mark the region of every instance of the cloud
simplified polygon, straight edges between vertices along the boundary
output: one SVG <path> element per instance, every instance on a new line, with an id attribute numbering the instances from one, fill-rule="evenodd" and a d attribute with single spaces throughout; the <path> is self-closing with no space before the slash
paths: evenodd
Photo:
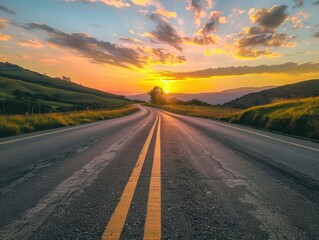
<path id="1" fill-rule="evenodd" d="M 139 39 L 126 37 L 122 37 L 118 39 L 122 40 L 120 41 L 126 42 L 132 44 L 141 43 L 141 41 Z"/>
<path id="2" fill-rule="evenodd" d="M 19 40 L 18 45 L 25 47 L 32 48 L 43 48 L 44 46 L 40 41 L 36 40 L 22 40 L 24 41 L 20 41 Z"/>
<path id="3" fill-rule="evenodd" d="M 284 33 L 267 32 L 265 29 L 257 27 L 252 27 L 248 28 L 245 28 L 243 32 L 239 34 L 242 38 L 234 39 L 235 43 L 235 56 L 239 57 L 248 58 L 256 58 L 262 56 L 275 57 L 279 55 L 272 53 L 270 48 L 275 47 L 294 47 L 298 44 L 292 41 L 296 38 L 293 36 L 289 36 Z M 256 47 L 261 47 L 261 49 L 256 49 Z"/>
<path id="4" fill-rule="evenodd" d="M 145 54 L 148 54 L 147 59 L 146 59 L 150 65 L 157 64 L 162 64 L 173 65 L 186 63 L 186 58 L 183 56 L 178 56 L 172 53 L 168 53 L 163 50 L 164 49 L 156 48 L 144 47 L 140 47 L 139 50 Z"/>
<path id="5" fill-rule="evenodd" d="M 207 78 L 219 76 L 235 76 L 251 74 L 278 74 L 282 73 L 289 74 L 312 73 L 319 71 L 319 63 L 309 63 L 299 64 L 291 62 L 277 65 L 269 65 L 247 66 L 232 67 L 212 68 L 189 72 L 161 72 L 162 76 L 176 80 L 180 80 L 188 78 Z"/>
<path id="6" fill-rule="evenodd" d="M 215 48 L 207 50 L 204 52 L 205 56 L 211 56 L 216 54 L 220 55 L 221 54 L 227 53 L 227 51 L 222 50 L 224 49 L 218 48 Z"/>
<path id="7" fill-rule="evenodd" d="M 36 23 L 27 24 L 27 28 L 31 30 L 41 30 L 46 32 L 50 37 L 47 41 L 52 44 L 56 46 L 68 48 L 75 50 L 83 56 L 91 59 L 96 62 L 105 63 L 122 67 L 127 68 L 131 66 L 141 67 L 142 63 L 140 57 L 138 53 L 132 49 L 127 48 L 123 48 L 115 44 L 108 42 L 100 41 L 84 33 L 73 33 L 69 34 L 53 28 L 49 27 L 48 25 Z"/>
<path id="8" fill-rule="evenodd" d="M 217 25 L 220 24 L 224 24 L 227 22 L 226 18 L 221 16 L 222 14 L 222 12 L 218 11 L 214 11 L 212 12 L 211 12 L 209 20 L 205 23 L 203 27 L 197 32 L 200 34 L 205 35 L 212 32 L 217 30 Z"/>
<path id="9" fill-rule="evenodd" d="M 185 57 L 181 56 L 176 56 L 170 53 L 166 53 L 163 49 L 146 50 L 146 48 L 138 47 L 134 48 L 121 46 L 117 44 L 99 40 L 84 33 L 66 33 L 44 24 L 36 23 L 31 23 L 23 27 L 26 29 L 31 30 L 40 30 L 46 32 L 49 37 L 46 41 L 54 46 L 71 49 L 78 53 L 80 56 L 88 58 L 92 60 L 96 63 L 108 64 L 124 68 L 129 68 L 136 67 L 141 68 L 153 64 L 165 63 L 169 62 L 172 64 L 178 64 L 186 61 Z"/>
<path id="10" fill-rule="evenodd" d="M 315 1 L 317 2 L 312 3 L 312 5 L 319 5 L 319 1 Z"/>
<path id="11" fill-rule="evenodd" d="M 195 16 L 194 17 L 196 25 L 199 26 L 201 23 L 201 19 L 206 16 L 206 12 L 202 9 L 208 9 L 208 10 L 212 8 L 213 2 L 212 0 L 190 0 L 189 3 L 189 5 L 187 9 L 191 11 L 195 12 Z"/>
<path id="12" fill-rule="evenodd" d="M 132 6 L 130 4 L 124 1 L 118 0 L 99 0 L 100 2 L 105 4 L 111 6 L 118 8 L 123 8 Z"/>
<path id="13" fill-rule="evenodd" d="M 247 11 L 245 10 L 235 8 L 233 9 L 232 10 L 232 14 L 235 15 L 241 15 L 245 13 Z"/>
<path id="14" fill-rule="evenodd" d="M 291 47 L 295 45 L 288 40 L 290 40 L 286 34 L 282 33 L 277 34 L 273 34 L 261 33 L 263 34 L 258 34 L 241 38 L 237 40 L 237 46 L 244 48 L 250 46 L 255 46 L 260 45 L 268 47 L 288 46 L 290 46 Z"/>
<path id="15" fill-rule="evenodd" d="M 0 41 L 7 41 L 11 39 L 12 37 L 12 36 L 0 33 Z"/>
<path id="16" fill-rule="evenodd" d="M 154 0 L 131 0 L 135 5 L 142 6 L 159 6 L 159 3 Z"/>
<path id="17" fill-rule="evenodd" d="M 310 17 L 307 13 L 303 11 L 300 11 L 296 13 L 296 15 L 290 18 L 290 22 L 293 24 L 293 28 L 294 30 L 302 28 L 304 26 L 303 21 L 304 20 L 309 18 Z"/>
<path id="18" fill-rule="evenodd" d="M 215 35 L 211 33 L 214 32 L 218 29 L 217 28 L 218 24 L 225 24 L 227 21 L 225 17 L 221 16 L 223 12 L 217 11 L 212 11 L 208 20 L 203 26 L 202 28 L 197 31 L 193 37 L 184 37 L 183 39 L 185 44 L 204 45 L 208 45 L 217 44 L 217 39 L 219 38 Z"/>
<path id="19" fill-rule="evenodd" d="M 157 8 L 155 12 L 154 13 L 161 15 L 163 17 L 169 19 L 178 17 L 177 16 L 177 15 L 175 11 L 169 11 L 162 8 Z"/>
<path id="20" fill-rule="evenodd" d="M 276 57 L 277 55 L 273 53 L 268 49 L 258 50 L 259 49 L 247 48 L 237 48 L 234 55 L 241 58 L 250 58 L 252 59 L 257 58 L 261 56 Z"/>
<path id="21" fill-rule="evenodd" d="M 7 30 L 8 26 L 8 20 L 4 18 L 0 18 L 0 29 L 5 30 Z"/>
<path id="22" fill-rule="evenodd" d="M 303 7 L 304 3 L 303 0 L 294 0 L 295 4 L 293 7 L 295 8 L 298 7 Z"/>
<path id="23" fill-rule="evenodd" d="M 274 57 L 279 55 L 272 52 L 271 48 L 276 47 L 294 47 L 298 44 L 292 40 L 296 38 L 293 36 L 289 36 L 284 33 L 278 33 L 277 28 L 285 22 L 290 16 L 285 12 L 288 6 L 284 5 L 277 6 L 277 5 L 270 8 L 263 8 L 258 10 L 254 9 L 250 9 L 248 13 L 252 22 L 257 25 L 244 28 L 237 36 L 240 38 L 232 37 L 235 44 L 235 56 L 239 57 L 250 58 L 256 58 L 262 56 Z"/>
<path id="24" fill-rule="evenodd" d="M 91 3 L 95 3 L 99 2 L 105 4 L 109 6 L 112 6 L 118 8 L 123 8 L 132 6 L 128 3 L 122 0 L 64 0 L 67 2 L 82 2 Z"/>
<path id="25" fill-rule="evenodd" d="M 272 29 L 263 28 L 258 26 L 254 26 L 250 27 L 245 27 L 241 33 L 239 34 L 240 36 L 253 35 L 268 33 L 272 33 L 276 32 Z"/>
<path id="26" fill-rule="evenodd" d="M 155 30 L 149 33 L 154 37 L 154 38 L 160 42 L 163 42 L 168 44 L 180 51 L 182 51 L 182 39 L 179 35 L 176 29 L 166 21 L 162 19 L 160 15 L 155 13 L 150 14 L 150 19 L 152 19 L 157 25 Z"/>
<path id="27" fill-rule="evenodd" d="M 15 12 L 13 10 L 9 9 L 6 7 L 2 5 L 0 5 L 0 11 L 1 11 L 11 14 L 15 14 Z"/>
<path id="28" fill-rule="evenodd" d="M 164 16 L 156 11 L 150 15 L 150 19 L 151 19 L 157 23 L 156 30 L 142 35 L 145 37 L 151 37 L 156 39 L 157 41 L 169 44 L 178 50 L 183 51 L 182 44 L 207 45 L 216 44 L 218 38 L 214 35 L 209 33 L 214 30 L 215 26 L 212 25 L 219 23 L 224 23 L 226 20 L 221 17 L 222 12 L 212 12 L 211 17 L 208 23 L 204 25 L 203 29 L 199 30 L 193 37 L 184 37 L 179 34 L 176 28 L 172 26 Z"/>
<path id="29" fill-rule="evenodd" d="M 188 37 L 184 37 L 183 39 L 183 43 L 186 44 L 190 44 L 202 46 L 203 45 L 209 45 L 216 44 L 217 42 L 217 36 L 213 35 L 214 34 L 211 34 L 207 35 L 200 36 Z"/>
<path id="30" fill-rule="evenodd" d="M 269 9 L 265 8 L 258 10 L 250 15 L 250 19 L 251 19 L 253 23 L 258 23 L 261 27 L 269 29 L 275 29 L 281 25 L 281 24 L 287 20 L 288 16 L 287 12 L 286 11 L 288 7 L 287 5 L 276 5 Z"/>

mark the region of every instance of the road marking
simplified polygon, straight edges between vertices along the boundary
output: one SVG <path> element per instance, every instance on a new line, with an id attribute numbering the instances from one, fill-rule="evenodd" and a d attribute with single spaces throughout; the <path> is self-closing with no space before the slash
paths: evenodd
<path id="1" fill-rule="evenodd" d="M 152 239 L 157 240 L 161 239 L 161 140 L 160 135 L 161 119 L 159 118 L 156 138 L 153 163 L 151 176 L 150 183 L 148 200 L 147 211 L 146 219 L 144 229 L 144 239 L 147 240 Z"/>
<path id="2" fill-rule="evenodd" d="M 218 123 L 214 121 L 215 124 L 219 125 L 224 126 L 238 130 L 260 136 L 270 139 L 285 143 L 296 146 L 311 150 L 319 152 L 319 149 L 314 148 L 310 147 L 300 144 L 294 143 L 289 141 L 283 140 L 273 137 L 263 134 L 259 133 L 244 129 L 232 126 L 230 126 L 226 124 Z"/>
<path id="3" fill-rule="evenodd" d="M 134 140 L 139 132 L 144 129 L 148 122 L 139 124 L 132 130 L 126 132 L 124 136 L 112 144 L 73 174 L 55 187 L 54 189 L 41 199 L 39 201 L 35 206 L 28 209 L 18 218 L 4 227 L 0 227 L 0 239 L 9 239 L 13 240 L 18 239 L 20 240 L 29 239 L 34 235 L 34 233 L 57 208 L 59 206 L 65 206 L 72 197 L 77 198 L 95 181 L 99 175 L 108 165 L 112 161 L 116 158 L 118 152 L 126 147 L 128 143 L 134 141 Z M 3 188 L 1 189 L 5 191 L 9 189 Z M 2 197 L 0 194 L 0 198 L 2 201 Z"/>
<path id="4" fill-rule="evenodd" d="M 123 192 L 119 202 L 107 225 L 107 226 L 102 236 L 102 240 L 115 239 L 120 239 L 121 233 L 130 207 L 139 178 L 152 138 L 154 134 L 155 128 L 159 118 L 158 115 L 151 129 L 142 149 L 134 168 L 128 181 Z"/>
<path id="5" fill-rule="evenodd" d="M 57 133 L 68 131 L 81 128 L 87 127 L 100 124 L 104 123 L 102 122 L 98 122 L 96 123 L 88 124 L 80 126 L 77 126 L 65 129 L 55 131 L 47 133 L 44 133 L 27 137 L 22 138 L 18 139 L 11 140 L 4 142 L 0 142 L 0 145 L 2 145 L 10 143 L 17 142 L 25 140 L 39 137 L 44 136 L 51 135 Z"/>
<path id="6" fill-rule="evenodd" d="M 294 143 L 289 141 L 283 140 L 273 137 L 263 134 L 248 130 L 233 126 L 231 126 L 227 124 L 220 123 L 215 120 L 216 121 L 211 121 L 199 118 L 197 119 L 204 121 L 208 123 L 212 123 L 223 126 L 234 129 L 249 133 L 260 136 L 270 139 L 285 143 L 295 146 L 296 146 L 310 150 L 312 150 L 318 152 L 319 152 L 319 149 L 318 149 L 311 147 L 306 146 L 301 144 Z M 165 113 L 169 115 L 170 115 L 169 111 L 168 113 Z M 173 114 L 171 115 L 175 115 L 177 114 Z M 165 110 L 164 112 L 166 112 Z"/>

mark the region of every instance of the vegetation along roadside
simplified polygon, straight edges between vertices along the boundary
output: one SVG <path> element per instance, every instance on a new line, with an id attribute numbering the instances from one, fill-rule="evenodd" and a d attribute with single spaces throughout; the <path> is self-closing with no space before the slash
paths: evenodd
<path id="1" fill-rule="evenodd" d="M 319 140 L 319 97 L 312 97 L 310 98 L 305 98 L 294 100 L 285 100 L 265 105 L 253 107 L 238 113 L 230 116 L 225 119 L 233 123 L 240 123 L 260 128 L 304 137 Z"/>
<path id="2" fill-rule="evenodd" d="M 133 105 L 128 105 L 117 109 L 105 110 L 89 110 L 73 112 L 61 113 L 34 114 L 30 115 L 7 115 L 9 116 L 0 115 L 0 137 L 3 137 L 32 132 L 49 129 L 66 126 L 74 125 L 84 123 L 88 123 L 96 121 L 110 119 L 125 116 L 138 111 L 137 107 Z"/>
<path id="3" fill-rule="evenodd" d="M 186 105 L 177 105 L 171 104 L 173 105 L 149 105 L 151 106 L 155 106 L 158 108 L 174 113 L 195 117 L 200 117 L 204 118 L 217 119 L 224 118 L 241 111 L 240 109 L 226 107 L 216 106 L 208 106 Z"/>
<path id="4" fill-rule="evenodd" d="M 300 98 L 296 99 L 282 100 L 277 100 L 273 103 L 256 106 L 244 110 L 225 106 L 217 106 L 205 105 L 199 101 L 199 105 L 186 103 L 182 104 L 175 104 L 165 98 L 162 92 L 155 88 L 150 93 L 152 105 L 150 105 L 167 111 L 188 116 L 208 118 L 243 124 L 263 129 L 313 139 L 319 140 L 319 97 Z"/>

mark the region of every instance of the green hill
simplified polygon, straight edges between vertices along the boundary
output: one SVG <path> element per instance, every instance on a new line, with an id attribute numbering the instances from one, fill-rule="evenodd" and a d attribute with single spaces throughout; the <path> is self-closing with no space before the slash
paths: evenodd
<path id="1" fill-rule="evenodd" d="M 226 106 L 240 108 L 247 108 L 260 105 L 267 104 L 280 100 L 294 99 L 312 97 L 319 96 L 319 79 L 315 79 L 292 84 L 286 85 L 270 89 L 255 93 L 252 93 L 239 98 L 229 102 L 225 104 Z"/>
<path id="2" fill-rule="evenodd" d="M 8 63 L 0 63 L 0 114 L 22 114 L 27 112 L 42 113 L 46 112 L 65 111 L 99 108 L 114 108 L 131 103 L 130 100 L 124 98 L 124 97 L 85 87 L 75 83 L 70 82 L 67 78 L 54 78 L 28 70 L 22 68 L 16 65 Z"/>
<path id="3" fill-rule="evenodd" d="M 265 105 L 253 107 L 231 116 L 226 119 L 231 122 L 245 124 L 265 129 L 311 138 L 315 139 L 319 139 L 319 97 L 313 97 L 311 98 L 307 98 L 295 100 L 288 100 Z"/>

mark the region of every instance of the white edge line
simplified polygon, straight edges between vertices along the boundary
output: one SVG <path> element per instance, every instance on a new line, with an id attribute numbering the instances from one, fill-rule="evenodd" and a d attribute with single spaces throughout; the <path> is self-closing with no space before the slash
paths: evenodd
<path id="1" fill-rule="evenodd" d="M 310 147 L 300 144 L 294 143 L 289 141 L 283 140 L 273 137 L 259 133 L 244 129 L 232 126 L 230 126 L 226 124 L 224 124 L 217 122 L 213 121 L 218 125 L 225 126 L 231 128 L 236 129 L 241 131 L 250 133 L 256 135 L 264 137 L 270 139 L 278 141 L 292 145 L 300 147 L 307 149 L 312 150 L 319 152 L 319 149 L 314 148 Z"/>
<path id="2" fill-rule="evenodd" d="M 56 133 L 68 131 L 76 129 L 83 128 L 95 125 L 101 124 L 109 120 L 103 120 L 105 121 L 93 123 L 79 126 L 69 126 L 69 128 L 60 130 L 54 131 L 48 133 L 44 133 L 27 137 L 22 138 L 18 139 L 11 140 L 4 142 L 0 142 L 0 145 L 2 145 L 15 142 L 21 141 L 25 140 L 39 137 L 54 134 Z"/>
<path id="3" fill-rule="evenodd" d="M 244 129 L 226 124 L 221 123 L 216 120 L 209 121 L 205 119 L 197 118 L 196 118 L 204 121 L 208 123 L 212 123 L 223 126 L 234 129 L 249 133 L 259 136 L 261 136 L 270 139 L 285 143 L 295 146 L 296 146 L 310 150 L 312 150 L 318 152 L 319 152 L 319 149 L 314 148 L 310 147 L 304 145 L 291 142 L 284 140 L 279 139 L 274 137 L 269 136 L 259 133 Z M 180 115 L 184 117 L 186 115 Z M 170 113 L 169 111 L 168 113 Z M 188 117 L 187 115 L 186 117 Z"/>

